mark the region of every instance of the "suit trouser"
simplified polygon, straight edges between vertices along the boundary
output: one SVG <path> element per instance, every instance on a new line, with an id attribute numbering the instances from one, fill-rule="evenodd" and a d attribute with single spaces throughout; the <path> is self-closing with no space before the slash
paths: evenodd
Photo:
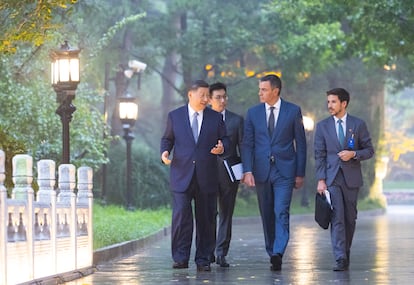
<path id="1" fill-rule="evenodd" d="M 332 206 L 333 206 L 333 214 L 331 222 L 331 241 L 335 260 L 344 259 L 349 260 L 350 250 L 355 230 L 357 215 L 357 201 L 359 188 L 351 188 L 347 186 L 342 170 L 340 169 L 337 174 L 332 185 L 328 187 L 330 193 Z"/>
<path id="2" fill-rule="evenodd" d="M 290 234 L 289 230 L 290 224 L 290 206 L 294 184 L 294 178 L 287 178 L 282 176 L 273 164 L 271 167 L 269 178 L 265 183 L 256 183 L 257 196 L 262 220 L 266 250 L 269 256 L 280 254 L 283 256 L 287 246 Z"/>
<path id="3" fill-rule="evenodd" d="M 192 201 L 194 198 L 196 229 L 196 245 L 195 262 L 199 265 L 206 265 L 210 263 L 209 259 L 211 254 L 214 250 L 215 246 L 215 219 L 217 200 L 217 193 L 206 193 L 200 190 L 195 173 L 188 188 L 185 192 L 172 192 L 173 199 L 172 204 L 173 209 L 172 214 L 171 247 L 173 260 L 176 262 L 188 262 L 190 257 L 193 233 L 193 216 Z"/>
<path id="4" fill-rule="evenodd" d="M 218 202 L 218 218 L 219 216 L 218 225 L 218 230 L 216 244 L 216 256 L 227 256 L 229 250 L 231 238 L 232 230 L 232 221 L 239 182 L 231 182 L 226 170 L 219 167 L 220 173 L 219 172 L 220 181 L 219 185 Z"/>

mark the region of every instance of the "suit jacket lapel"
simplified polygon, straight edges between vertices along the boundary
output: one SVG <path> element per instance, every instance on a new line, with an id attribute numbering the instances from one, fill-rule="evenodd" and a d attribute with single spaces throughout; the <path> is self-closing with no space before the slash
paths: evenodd
<path id="1" fill-rule="evenodd" d="M 341 150 L 341 145 L 340 145 L 336 129 L 336 122 L 334 118 L 334 117 L 331 116 L 331 118 L 328 123 L 328 131 L 330 138 L 331 136 L 333 140 L 337 146 L 337 148 Z"/>
<path id="2" fill-rule="evenodd" d="M 353 118 L 353 117 L 348 114 L 347 119 L 346 125 L 345 138 L 345 145 L 347 146 L 350 138 L 355 131 L 355 122 Z"/>
<path id="3" fill-rule="evenodd" d="M 195 143 L 194 137 L 192 132 L 191 123 L 189 117 L 188 106 L 186 105 L 184 109 L 183 116 L 184 116 L 184 120 L 183 121 L 187 122 L 186 125 L 186 132 L 187 134 L 194 142 Z"/>
<path id="4" fill-rule="evenodd" d="M 261 107 L 262 109 L 262 111 L 257 114 L 258 126 L 264 126 L 265 129 L 268 130 L 267 125 L 266 108 L 265 104 L 263 102 Z"/>
<path id="5" fill-rule="evenodd" d="M 234 126 L 235 119 L 234 121 L 235 117 L 231 112 L 227 111 L 226 110 L 225 116 L 226 114 L 225 121 L 227 131 L 228 133 L 232 126 L 233 124 Z"/>
<path id="6" fill-rule="evenodd" d="M 272 140 L 280 134 L 284 125 L 285 125 L 284 120 L 286 119 L 287 115 L 286 115 L 288 111 L 285 104 L 284 105 L 284 101 L 280 98 L 281 102 L 279 113 L 275 127 L 273 134 Z"/>
<path id="7" fill-rule="evenodd" d="M 211 114 L 211 112 L 214 112 L 211 109 L 205 108 L 203 112 L 203 118 L 199 132 L 199 135 L 198 140 L 199 142 L 202 135 L 205 130 L 204 129 L 209 127 L 206 124 L 208 123 L 209 119 L 208 119 Z"/>

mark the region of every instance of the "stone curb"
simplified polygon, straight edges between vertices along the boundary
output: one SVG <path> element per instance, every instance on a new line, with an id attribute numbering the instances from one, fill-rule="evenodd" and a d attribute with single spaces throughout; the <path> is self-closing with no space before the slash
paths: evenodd
<path id="1" fill-rule="evenodd" d="M 96 266 L 103 263 L 133 255 L 139 250 L 161 239 L 166 236 L 170 233 L 170 227 L 164 227 L 164 228 L 155 233 L 143 238 L 116 244 L 96 250 L 93 254 L 93 265 Z"/>
<path id="2" fill-rule="evenodd" d="M 78 270 L 59 274 L 55 275 L 48 276 L 43 278 L 36 279 L 26 282 L 18 284 L 19 285 L 50 285 L 63 284 L 83 277 L 94 273 L 97 270 L 93 267 L 86 267 L 88 268 L 83 268 Z"/>

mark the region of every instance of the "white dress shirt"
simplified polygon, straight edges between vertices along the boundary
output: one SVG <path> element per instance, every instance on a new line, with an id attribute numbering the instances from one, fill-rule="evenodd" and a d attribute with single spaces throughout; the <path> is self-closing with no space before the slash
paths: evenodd
<path id="1" fill-rule="evenodd" d="M 270 107 L 275 107 L 274 111 L 273 109 L 275 121 L 275 127 L 276 127 L 279 114 L 280 110 L 281 102 L 280 97 L 277 102 L 273 105 L 269 105 L 268 103 L 265 103 L 266 113 L 266 117 L 267 125 L 269 120 L 270 114 Z"/>
<path id="2" fill-rule="evenodd" d="M 339 136 L 339 131 L 338 133 L 339 127 L 339 125 L 338 120 L 341 119 L 342 121 L 342 125 L 344 133 L 345 139 L 346 137 L 346 133 L 347 135 L 346 129 L 347 131 L 346 125 L 347 117 L 347 113 L 345 113 L 345 115 L 341 118 L 337 118 L 339 117 L 334 116 L 335 124 L 337 136 Z"/>
<path id="3" fill-rule="evenodd" d="M 198 136 L 200 133 L 203 117 L 203 110 L 196 112 L 198 113 L 198 118 L 197 116 L 198 124 Z M 189 118 L 190 126 L 191 126 L 194 114 L 196 111 L 194 109 L 193 110 L 189 104 L 188 103 L 188 108 Z"/>

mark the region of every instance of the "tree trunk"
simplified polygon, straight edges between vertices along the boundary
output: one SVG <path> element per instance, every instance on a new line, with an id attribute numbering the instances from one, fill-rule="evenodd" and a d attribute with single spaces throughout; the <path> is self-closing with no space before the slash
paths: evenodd
<path id="1" fill-rule="evenodd" d="M 179 75 L 178 70 L 180 69 L 179 62 L 180 55 L 174 50 L 171 50 L 164 60 L 164 64 L 161 76 L 162 78 L 162 88 L 163 92 L 162 103 L 162 123 L 166 122 L 166 117 L 169 111 L 171 111 L 175 107 L 175 103 L 174 96 L 178 89 L 176 86 L 179 79 Z M 172 25 L 176 28 L 177 40 L 178 42 L 181 32 L 182 34 L 182 29 L 186 30 L 185 16 L 178 15 L 172 19 Z"/>

